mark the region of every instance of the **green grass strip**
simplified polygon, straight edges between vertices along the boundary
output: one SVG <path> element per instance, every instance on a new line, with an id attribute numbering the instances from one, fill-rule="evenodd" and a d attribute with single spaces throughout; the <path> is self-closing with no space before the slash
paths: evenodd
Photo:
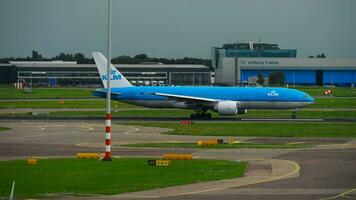
<path id="1" fill-rule="evenodd" d="M 112 112 L 112 116 L 118 116 L 127 117 L 131 116 L 154 117 L 188 117 L 194 112 L 191 110 L 182 110 L 176 109 L 172 110 L 168 109 L 156 109 L 152 110 L 124 110 L 120 111 Z M 315 110 L 302 110 L 297 112 L 297 118 L 347 118 L 356 118 L 356 111 L 336 111 L 321 110 L 323 111 Z M 234 116 L 221 116 L 216 113 L 212 113 L 214 118 L 264 118 L 290 118 L 291 111 L 277 110 L 249 110 L 247 114 Z M 96 117 L 105 116 L 105 111 L 57 111 L 55 112 L 50 112 L 47 114 L 40 114 L 37 116 L 41 116 L 66 117 Z M 18 113 L 16 114 L 3 114 L 0 116 L 28 116 L 28 113 Z"/>
<path id="2" fill-rule="evenodd" d="M 193 135 L 216 136 L 250 136 L 273 137 L 356 137 L 356 123 L 320 123 L 316 122 L 302 123 L 282 123 L 278 122 L 264 123 L 242 122 L 243 123 L 212 123 L 196 122 L 191 125 L 186 126 L 182 126 L 178 123 L 155 123 L 144 122 L 140 123 L 125 123 L 129 125 L 169 128 L 174 130 L 165 133 L 167 134 L 184 135 Z"/>
<path id="3" fill-rule="evenodd" d="M 16 108 L 105 108 L 105 99 L 87 100 L 67 100 L 63 100 L 39 101 L 33 101 L 29 100 L 25 101 L 0 101 L 0 108 L 5 108 L 9 109 Z M 356 98 L 345 98 L 342 97 L 338 98 L 316 98 L 315 103 L 307 107 L 309 108 L 325 108 L 329 109 L 336 108 L 356 108 Z M 125 103 L 117 101 L 112 101 L 113 108 L 121 109 L 124 108 L 140 108 L 140 106 Z"/>
<path id="4" fill-rule="evenodd" d="M 65 100 L 61 100 L 39 101 L 0 101 L 0 109 L 5 109 L 26 108 L 39 108 L 37 109 L 44 108 L 96 108 L 100 108 L 104 109 L 105 107 L 105 99 L 89 100 L 67 100 L 63 99 Z M 139 106 L 137 106 L 117 101 L 112 101 L 112 107 L 113 109 L 120 108 L 139 108 Z"/>
<path id="5" fill-rule="evenodd" d="M 90 91 L 96 88 L 91 89 L 79 88 L 33 88 L 31 93 L 26 93 L 19 90 L 15 90 L 14 88 L 4 88 L 0 87 L 0 99 L 9 99 L 44 98 L 93 98 Z M 332 88 L 333 92 L 332 96 L 341 97 L 356 97 L 356 88 Z M 301 90 L 307 93 L 312 96 L 324 96 L 323 92 L 331 88 L 315 87 L 296 87 L 296 89 Z"/>
<path id="6" fill-rule="evenodd" d="M 147 165 L 148 158 L 119 158 L 109 162 L 101 162 L 97 160 L 55 159 L 49 159 L 39 160 L 37 166 L 28 166 L 25 160 L 9 161 L 0 161 L 0 197 L 8 198 L 11 188 L 12 181 L 16 181 L 15 198 L 35 198 L 52 197 L 56 193 L 67 193 L 75 195 L 96 194 L 110 195 L 166 187 L 200 182 L 204 181 L 228 179 L 240 177 L 244 174 L 246 163 L 218 160 L 206 160 L 172 161 L 170 167 L 155 167 Z"/>
<path id="7" fill-rule="evenodd" d="M 129 144 L 123 145 L 121 146 L 129 147 L 160 148 L 188 148 L 193 149 L 197 148 L 204 149 L 236 149 L 247 148 L 268 149 L 278 149 L 299 148 L 307 148 L 312 146 L 309 144 L 281 144 L 255 143 L 251 143 L 239 142 L 241 143 L 237 143 L 227 144 L 229 143 L 205 146 L 198 146 L 197 143 L 147 143 Z"/>
<path id="8" fill-rule="evenodd" d="M 330 88 L 320 87 L 316 88 L 310 87 L 297 87 L 296 89 L 303 91 L 307 93 L 312 96 L 324 96 L 324 92 L 330 89 L 333 91 L 332 96 L 341 97 L 356 97 L 356 88 Z"/>
<path id="9" fill-rule="evenodd" d="M 356 98 L 342 98 L 344 97 L 335 98 L 329 97 L 331 98 L 315 98 L 315 103 L 307 107 L 309 108 L 356 108 Z"/>
<path id="10" fill-rule="evenodd" d="M 91 94 L 91 89 L 73 88 L 34 88 L 32 89 L 32 93 L 27 93 L 20 90 L 16 90 L 13 88 L 0 88 L 0 99 L 21 99 L 42 98 L 94 98 Z"/>
<path id="11" fill-rule="evenodd" d="M 4 127 L 0 127 L 0 131 L 10 130 L 10 128 Z"/>

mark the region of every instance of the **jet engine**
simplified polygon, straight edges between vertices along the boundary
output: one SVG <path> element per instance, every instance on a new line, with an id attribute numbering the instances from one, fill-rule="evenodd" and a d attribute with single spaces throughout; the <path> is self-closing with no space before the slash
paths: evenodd
<path id="1" fill-rule="evenodd" d="M 218 102 L 216 106 L 215 105 L 214 110 L 218 112 L 219 114 L 224 115 L 236 115 L 237 113 L 238 107 L 238 103 L 235 101 L 220 101 L 222 102 Z"/>
<path id="2" fill-rule="evenodd" d="M 238 107 L 238 102 L 234 101 L 220 101 L 222 102 L 218 102 L 214 107 L 215 112 L 216 111 L 221 115 L 232 115 L 243 114 L 247 113 L 247 109 L 242 109 Z"/>

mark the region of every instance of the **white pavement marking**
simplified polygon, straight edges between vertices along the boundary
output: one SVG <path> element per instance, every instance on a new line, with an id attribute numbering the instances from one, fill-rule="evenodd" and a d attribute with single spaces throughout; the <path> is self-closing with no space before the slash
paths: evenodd
<path id="1" fill-rule="evenodd" d="M 46 128 L 42 125 L 38 126 L 40 127 L 40 131 L 44 131 L 45 129 Z"/>
<path id="2" fill-rule="evenodd" d="M 139 131 L 139 128 L 135 127 L 133 129 L 128 131 L 124 132 L 124 134 L 129 134 L 134 132 Z"/>
<path id="3" fill-rule="evenodd" d="M 93 128 L 88 124 L 84 122 L 81 122 L 82 126 L 80 126 L 88 129 L 84 131 L 91 131 L 95 129 Z"/>
<path id="4" fill-rule="evenodd" d="M 10 137 L 6 139 L 11 140 L 18 139 L 29 138 L 41 137 L 46 136 L 56 134 L 56 132 L 53 133 L 50 129 L 49 131 L 50 128 L 55 128 L 55 129 L 59 128 L 68 127 L 67 125 L 60 125 L 53 124 L 49 125 L 39 125 L 37 126 L 39 130 L 37 131 L 42 131 L 40 132 L 46 131 L 46 133 L 30 135 L 20 136 Z M 75 125 L 69 127 L 73 129 L 74 127 L 85 128 L 84 132 L 85 131 L 92 131 L 93 129 L 94 128 L 84 125 Z M 80 132 L 78 132 L 78 130 L 67 130 L 68 133 L 76 134 Z M 80 130 L 79 131 L 83 131 L 84 130 Z"/>

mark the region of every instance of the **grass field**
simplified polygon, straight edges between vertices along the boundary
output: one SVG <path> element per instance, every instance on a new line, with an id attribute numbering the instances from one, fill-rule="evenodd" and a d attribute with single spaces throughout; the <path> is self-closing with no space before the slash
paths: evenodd
<path id="1" fill-rule="evenodd" d="M 315 98 L 315 103 L 307 107 L 311 108 L 356 108 L 356 98 L 344 98 L 341 97 L 337 98 Z"/>
<path id="2" fill-rule="evenodd" d="M 194 112 L 191 110 L 182 110 L 176 109 L 172 110 L 168 109 L 155 109 L 153 110 L 120 110 L 116 112 L 112 112 L 112 116 L 117 117 L 121 116 L 124 117 L 132 116 L 153 117 L 188 117 Z M 302 110 L 297 112 L 297 118 L 356 118 L 356 111 L 346 111 L 344 110 L 340 111 L 336 110 L 332 111 L 324 110 Z M 234 116 L 228 116 L 227 118 L 285 118 L 289 118 L 291 114 L 291 111 L 275 110 L 249 110 L 247 114 L 240 115 Z M 46 114 L 40 114 L 37 116 L 67 117 L 96 117 L 105 116 L 105 111 L 56 111 Z M 0 114 L 0 116 L 28 116 L 28 113 L 21 113 L 11 114 Z M 212 113 L 213 118 L 223 118 L 227 116 L 221 116 L 216 113 Z"/>
<path id="3" fill-rule="evenodd" d="M 245 170 L 246 164 L 229 161 L 215 160 L 172 161 L 170 167 L 153 167 L 147 165 L 148 158 L 122 158 L 107 162 L 101 162 L 96 160 L 56 159 L 47 159 L 39 160 L 37 166 L 28 166 L 24 160 L 10 161 L 0 161 L 0 197 L 8 197 L 11 189 L 12 180 L 16 180 L 15 198 L 52 198 L 58 193 L 75 195 L 96 194 L 104 194 L 106 195 L 145 190 L 205 181 L 235 178 L 243 175 Z"/>
<path id="4" fill-rule="evenodd" d="M 0 131 L 10 130 L 10 128 L 4 127 L 0 127 Z"/>
<path id="5" fill-rule="evenodd" d="M 103 99 L 90 100 L 86 99 L 77 100 L 63 99 L 64 98 L 91 98 L 90 90 L 78 89 L 52 89 L 46 88 L 34 89 L 34 94 L 25 94 L 17 90 L 6 88 L 0 88 L 0 98 L 55 98 L 61 97 L 61 100 L 42 100 L 44 101 L 30 100 L 23 101 L 17 100 L 12 100 L 0 101 L 0 109 L 30 108 L 67 108 L 71 109 L 80 108 L 84 109 L 88 108 L 95 109 L 105 109 L 105 100 Z M 119 110 L 121 109 L 141 109 L 142 107 L 116 101 L 112 101 L 112 109 L 120 112 L 114 112 L 112 116 L 132 116 L 155 117 L 174 117 L 188 117 L 194 111 L 190 110 L 171 110 L 167 109 L 145 110 Z M 356 108 L 356 98 L 346 98 L 340 97 L 336 98 L 330 97 L 332 98 L 316 98 L 316 103 L 309 106 L 309 108 L 322 109 L 341 109 Z M 310 110 L 302 110 L 297 113 L 298 118 L 356 118 L 356 110 L 324 110 L 320 111 Z M 258 111 L 250 109 L 246 115 L 232 116 L 239 118 L 276 118 L 289 118 L 292 112 L 288 110 L 276 111 L 270 111 L 264 110 Z M 103 115 L 103 111 L 61 111 L 48 113 L 51 116 L 56 116 L 60 117 L 71 116 L 99 116 Z M 349 96 L 356 90 L 349 88 L 335 88 L 334 92 L 341 95 Z M 319 88 L 297 88 L 305 90 L 319 92 L 325 89 Z M 21 114 L 4 114 L 3 112 L 2 116 L 20 115 L 21 116 L 27 115 L 27 113 Z M 213 113 L 213 117 L 222 117 L 214 113 Z"/>
<path id="6" fill-rule="evenodd" d="M 277 149 L 298 148 L 307 148 L 312 146 L 309 144 L 277 144 L 253 143 L 249 143 L 241 142 L 239 143 L 227 144 L 222 144 L 206 146 L 198 146 L 197 143 L 147 143 L 129 144 L 123 145 L 121 146 L 130 147 L 143 147 L 148 148 L 146 147 L 153 148 L 192 148 L 213 149 L 239 149 L 244 148 L 273 149 Z"/>
<path id="7" fill-rule="evenodd" d="M 71 88 L 33 88 L 31 93 L 26 93 L 19 90 L 15 90 L 14 88 L 8 88 L 0 88 L 0 99 L 15 99 L 48 98 L 60 99 L 61 98 L 96 98 L 91 95 L 91 90 L 95 89 Z M 333 92 L 332 96 L 337 97 L 356 97 L 356 88 L 332 88 Z M 301 90 L 305 92 L 312 96 L 324 96 L 323 92 L 331 88 L 313 87 L 296 87 L 296 89 Z"/>
<path id="8" fill-rule="evenodd" d="M 281 137 L 356 137 L 356 123 L 320 123 L 316 122 L 304 123 L 286 123 L 288 122 L 280 123 L 276 122 L 266 123 L 255 123 L 251 122 L 235 123 L 212 123 L 196 122 L 191 125 L 186 126 L 182 126 L 178 123 L 161 123 L 157 122 L 153 123 L 144 122 L 140 123 L 124 123 L 130 125 L 143 126 L 156 127 L 169 128 L 174 130 L 165 133 L 167 134 L 186 135 L 194 135 L 217 136 L 246 136 Z"/>
<path id="9" fill-rule="evenodd" d="M 312 96 L 324 96 L 324 92 L 327 90 L 331 89 L 333 91 L 332 96 L 339 97 L 356 97 L 356 88 L 334 88 L 316 87 L 297 87 L 294 89 L 297 89 L 305 92 Z"/>
<path id="10" fill-rule="evenodd" d="M 105 99 L 89 100 L 65 100 L 60 100 L 38 101 L 0 101 L 0 109 L 4 109 L 25 108 L 105 108 Z M 117 101 L 112 101 L 112 108 L 139 108 L 141 107 L 137 106 Z"/>
<path id="11" fill-rule="evenodd" d="M 0 99 L 27 99 L 36 98 L 34 99 L 43 98 L 52 98 L 56 99 L 65 98 L 93 98 L 95 97 L 91 95 L 91 90 L 87 89 L 77 88 L 34 88 L 32 89 L 32 93 L 26 93 L 22 91 L 18 90 L 16 90 L 13 88 L 0 88 Z"/>
<path id="12" fill-rule="evenodd" d="M 60 100 L 45 100 L 41 101 L 35 100 L 25 100 L 27 101 L 12 100 L 0 101 L 0 109 L 7 108 L 66 108 L 105 108 L 105 99 L 88 100 L 82 99 L 84 100 L 70 100 L 62 99 Z M 326 108 L 330 109 L 335 108 L 356 108 L 356 98 L 346 98 L 341 97 L 337 98 L 315 98 L 316 102 L 307 108 Z M 142 107 L 116 101 L 112 101 L 114 107 L 119 108 L 142 108 Z"/>

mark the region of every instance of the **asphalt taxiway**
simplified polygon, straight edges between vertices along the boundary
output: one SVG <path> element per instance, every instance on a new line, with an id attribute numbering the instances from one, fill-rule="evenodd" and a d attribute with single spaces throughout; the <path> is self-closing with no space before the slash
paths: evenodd
<path id="1" fill-rule="evenodd" d="M 299 118 L 295 119 L 287 118 L 238 118 L 220 117 L 222 118 L 200 119 L 194 119 L 194 121 L 198 121 L 221 122 L 323 122 L 327 123 L 332 122 L 356 122 L 356 118 Z M 104 117 L 67 117 L 45 116 L 38 115 L 36 116 L 0 116 L 0 120 L 27 120 L 36 121 L 34 120 L 43 121 L 51 121 L 55 120 L 68 121 L 95 121 L 102 120 Z M 117 120 L 123 122 L 130 122 L 135 121 L 135 122 L 139 121 L 156 122 L 160 121 L 163 122 L 175 122 L 185 120 L 193 120 L 188 117 L 121 117 L 115 116 L 111 120 Z"/>
<path id="2" fill-rule="evenodd" d="M 113 155 L 124 156 L 158 156 L 168 152 L 177 152 L 192 153 L 195 157 L 234 160 L 265 160 L 272 159 L 293 161 L 299 164 L 300 168 L 298 177 L 261 183 L 256 182 L 245 186 L 241 185 L 237 187 L 227 187 L 219 189 L 193 192 L 188 194 L 183 192 L 179 195 L 171 196 L 155 197 L 161 199 L 262 199 L 333 199 L 356 198 L 356 141 L 351 138 L 265 138 L 243 137 L 226 137 L 225 139 L 232 138 L 236 140 L 271 143 L 302 142 L 317 145 L 313 148 L 303 149 L 183 149 L 179 148 L 173 149 L 147 148 L 143 149 L 133 148 L 122 148 L 120 144 L 150 142 L 191 142 L 199 139 L 212 137 L 168 135 L 160 134 L 168 129 L 159 128 L 130 126 L 112 124 L 112 137 L 113 141 L 112 148 Z M 100 152 L 104 150 L 104 125 L 103 120 L 98 121 L 94 120 L 75 121 L 65 120 L 0 120 L 1 125 L 12 129 L 0 132 L 0 160 L 25 158 L 29 156 L 52 157 L 62 157 L 73 156 L 78 152 Z M 248 173 L 256 172 L 271 173 L 271 164 L 250 165 Z M 106 196 L 101 198 L 117 199 L 119 196 Z M 139 199 L 149 197 L 143 196 Z"/>

